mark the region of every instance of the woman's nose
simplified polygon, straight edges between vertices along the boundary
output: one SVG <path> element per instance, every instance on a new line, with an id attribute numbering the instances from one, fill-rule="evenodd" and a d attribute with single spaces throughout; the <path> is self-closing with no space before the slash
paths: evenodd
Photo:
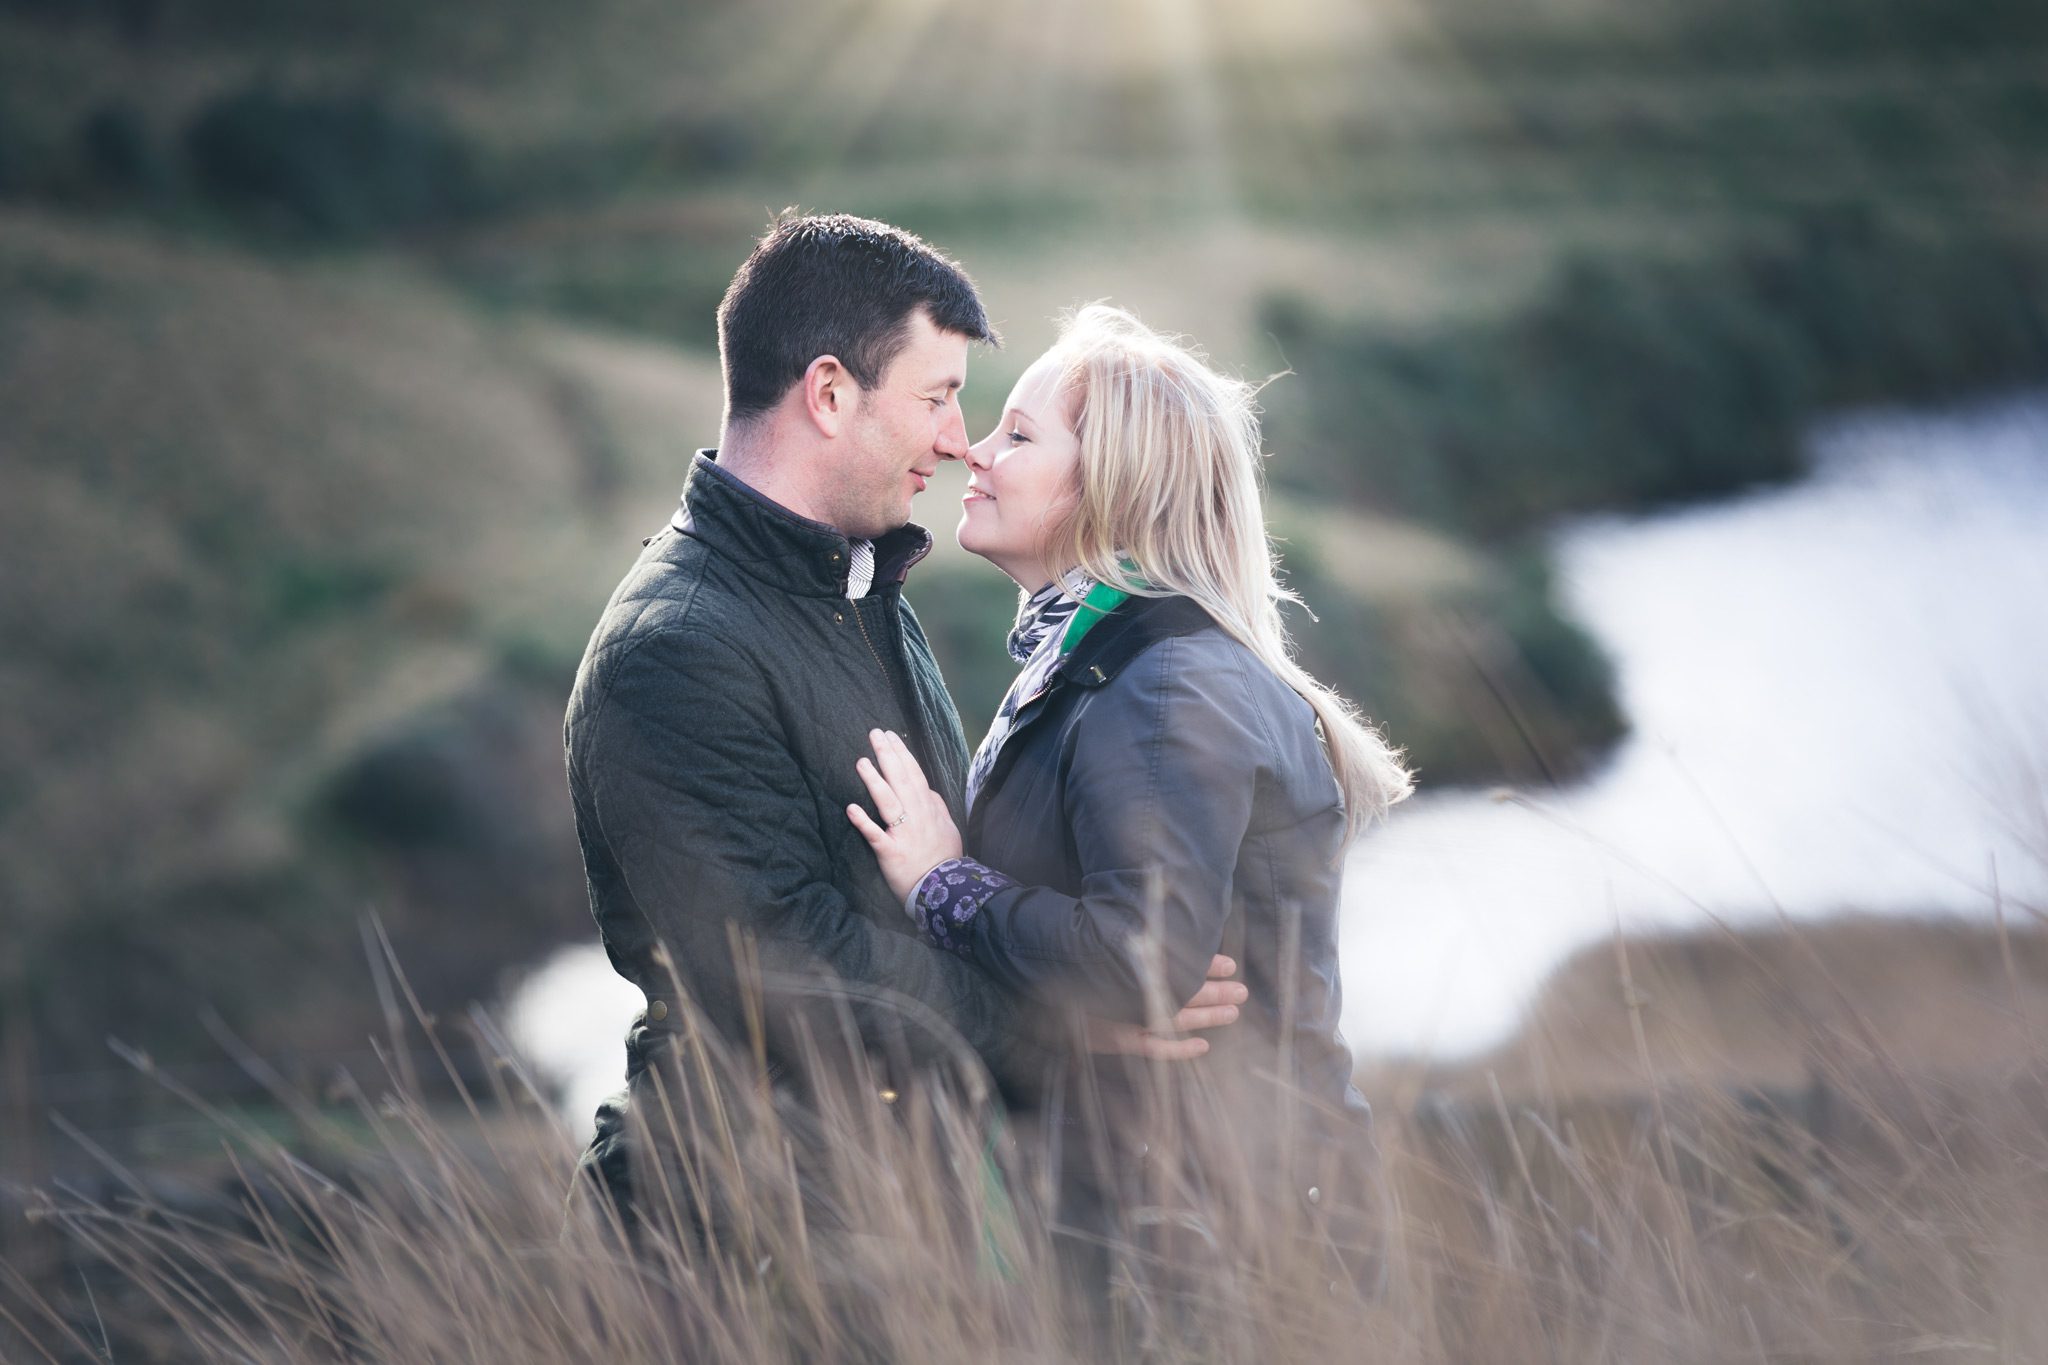
<path id="1" fill-rule="evenodd" d="M 982 470 L 989 467 L 995 434 L 993 433 L 981 441 L 967 447 L 962 457 L 972 470 Z"/>

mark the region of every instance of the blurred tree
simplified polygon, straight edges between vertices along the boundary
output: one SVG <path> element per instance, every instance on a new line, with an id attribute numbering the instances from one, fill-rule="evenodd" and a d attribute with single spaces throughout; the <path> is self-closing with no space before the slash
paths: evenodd
<path id="1" fill-rule="evenodd" d="M 128 100 L 114 99 L 95 105 L 79 128 L 80 151 L 90 178 L 100 187 L 121 193 L 155 195 L 168 191 L 173 180 L 171 165 L 151 134 L 143 111 Z"/>
<path id="2" fill-rule="evenodd" d="M 292 93 L 267 80 L 228 93 L 204 105 L 186 130 L 185 145 L 198 185 L 224 207 L 261 223 L 313 236 L 358 239 L 460 217 L 479 209 L 485 196 L 472 155 L 460 137 L 438 118 L 375 91 Z"/>

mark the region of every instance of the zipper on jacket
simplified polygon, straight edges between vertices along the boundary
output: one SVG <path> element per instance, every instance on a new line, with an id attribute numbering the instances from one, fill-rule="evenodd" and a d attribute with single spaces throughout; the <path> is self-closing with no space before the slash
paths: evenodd
<path id="1" fill-rule="evenodd" d="M 893 681 L 887 667 L 873 643 L 870 635 L 866 628 L 857 604 L 853 599 L 848 598 L 849 606 L 853 613 L 856 624 L 863 639 L 883 676 L 884 681 L 893 688 Z"/>
<path id="2" fill-rule="evenodd" d="M 921 724 L 919 718 L 925 709 L 914 678 L 906 663 L 902 680 L 904 690 L 899 694 L 897 689 L 898 679 L 890 671 L 876 647 L 854 600 L 848 597 L 849 606 L 854 614 L 856 625 L 888 688 L 911 719 L 912 732 L 904 738 L 917 761 L 928 775 L 939 773 L 937 754 L 929 739 L 920 735 Z"/>

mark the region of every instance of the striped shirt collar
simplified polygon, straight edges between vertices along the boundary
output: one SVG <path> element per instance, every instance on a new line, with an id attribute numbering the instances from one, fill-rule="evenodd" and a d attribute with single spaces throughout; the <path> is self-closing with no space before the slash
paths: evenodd
<path id="1" fill-rule="evenodd" d="M 872 540 L 856 539 L 850 542 L 849 567 L 847 597 L 854 599 L 866 596 L 872 587 L 875 567 L 875 546 Z"/>

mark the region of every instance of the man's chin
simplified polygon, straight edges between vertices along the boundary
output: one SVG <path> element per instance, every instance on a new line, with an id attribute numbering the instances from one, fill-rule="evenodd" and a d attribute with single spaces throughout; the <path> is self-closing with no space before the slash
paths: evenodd
<path id="1" fill-rule="evenodd" d="M 877 540 L 909 524 L 914 520 L 912 509 L 906 507 L 885 517 L 877 517 L 865 523 L 867 529 L 859 531 L 845 530 L 850 540 Z"/>

